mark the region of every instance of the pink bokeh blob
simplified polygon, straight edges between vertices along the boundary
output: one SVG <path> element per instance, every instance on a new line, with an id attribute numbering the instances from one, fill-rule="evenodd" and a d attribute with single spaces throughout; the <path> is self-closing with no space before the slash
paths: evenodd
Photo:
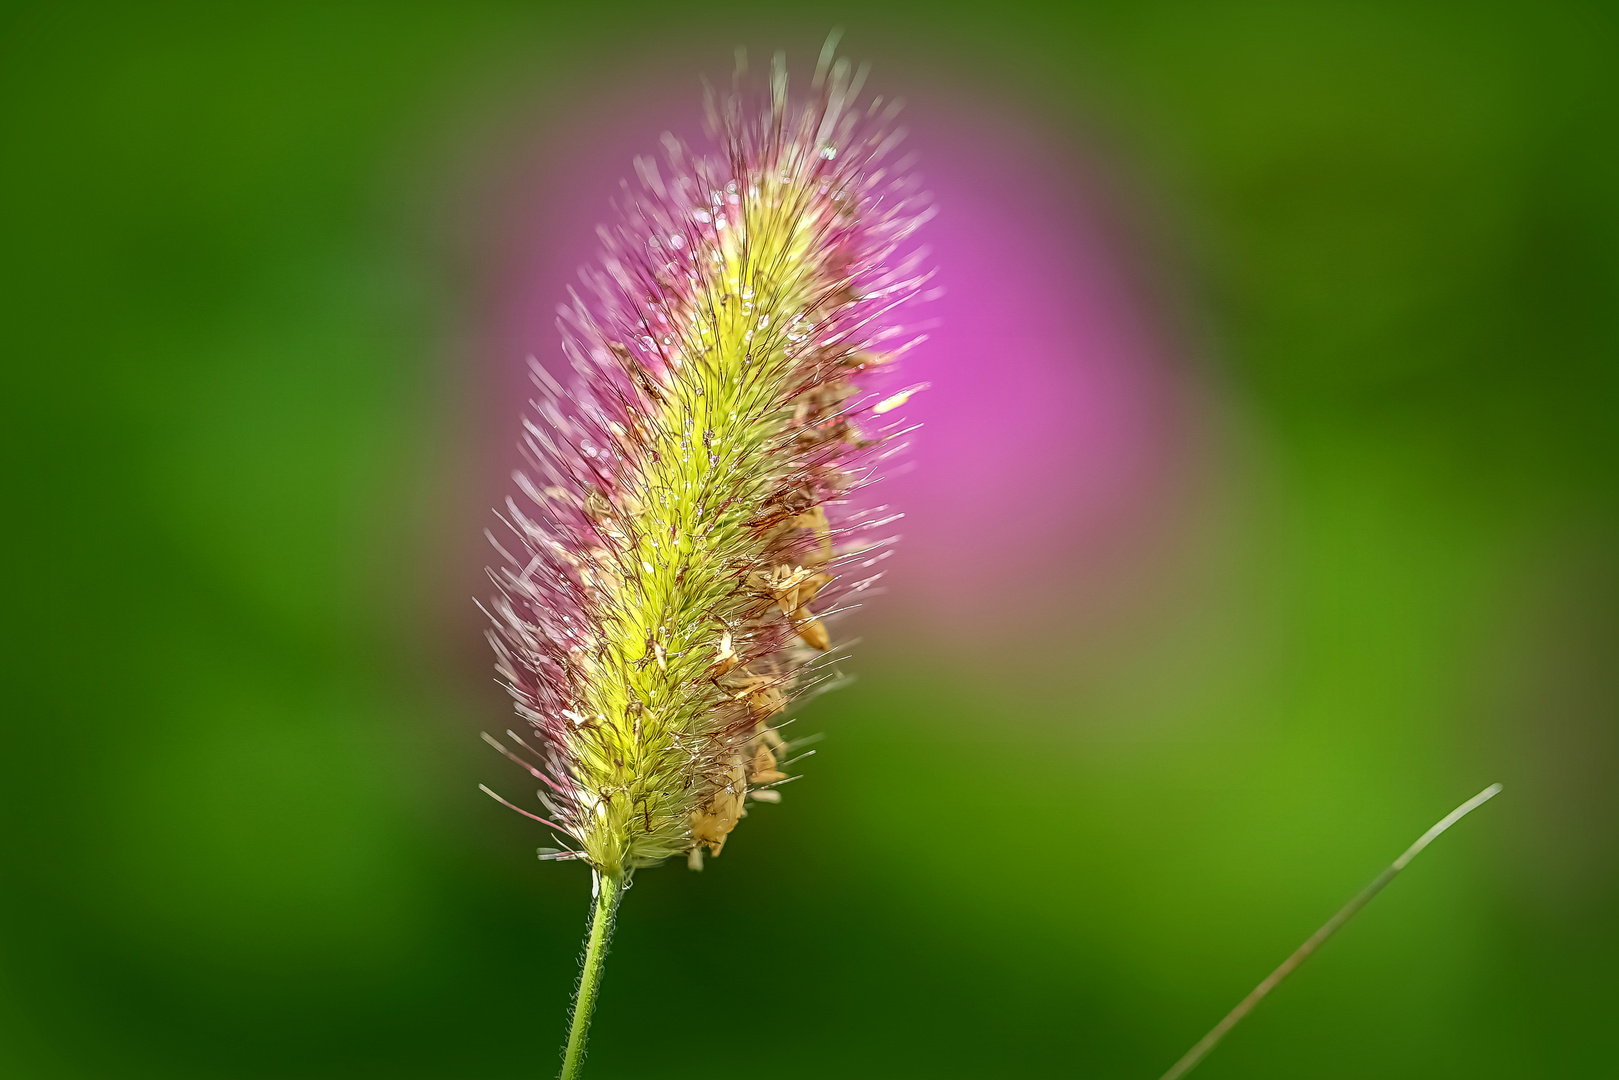
<path id="1" fill-rule="evenodd" d="M 1013 623 L 1115 579 L 1138 577 L 1153 531 L 1161 529 L 1184 464 L 1188 408 L 1170 344 L 1174 337 L 1127 266 L 1133 254 L 1118 237 L 1117 208 L 1101 195 L 1083 158 L 1026 118 L 912 90 L 906 145 L 934 198 L 938 213 L 919 234 L 938 270 L 929 299 L 906 316 L 926 329 L 930 339 L 907 355 L 902 379 L 932 383 L 905 408 L 923 426 L 874 497 L 906 514 L 882 609 L 996 625 Z M 552 130 L 497 209 L 502 230 L 487 348 L 497 364 L 503 427 L 515 434 L 517 406 L 528 396 L 523 360 L 530 355 L 564 373 L 554 316 L 582 265 L 597 258 L 596 226 L 612 217 L 611 203 L 637 154 L 656 154 L 665 130 L 704 148 L 699 94 L 695 82 L 650 80 L 597 103 L 593 113 Z"/>

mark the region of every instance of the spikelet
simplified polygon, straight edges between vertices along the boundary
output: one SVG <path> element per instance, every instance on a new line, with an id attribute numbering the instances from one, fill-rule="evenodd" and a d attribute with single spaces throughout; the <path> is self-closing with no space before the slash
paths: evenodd
<path id="1" fill-rule="evenodd" d="M 787 705 L 823 680 L 832 637 L 825 618 L 870 583 L 869 568 L 885 554 L 883 508 L 853 509 L 850 494 L 870 481 L 900 428 L 891 413 L 915 387 L 877 398 L 869 373 L 908 348 L 896 312 L 926 279 L 906 241 L 931 211 L 904 167 L 889 163 L 901 135 L 881 99 L 856 107 L 864 69 L 854 75 L 827 43 L 807 103 L 790 103 L 784 60 L 776 54 L 766 99 L 752 105 L 742 84 L 705 102 L 719 156 L 702 158 L 665 135 L 666 164 L 637 160 L 638 190 L 625 185 L 618 226 L 602 230 L 603 265 L 583 274 L 592 297 L 562 309 L 561 327 L 576 379 L 566 390 L 536 364 L 537 416 L 525 422 L 527 471 L 514 475 L 527 504 L 507 499 L 507 522 L 517 541 L 491 575 L 498 589 L 489 611 L 499 671 L 532 735 L 512 737 L 533 762 L 490 739 L 544 785 L 539 794 L 565 847 L 548 857 L 582 858 L 612 877 L 678 855 L 700 868 L 703 850 L 718 854 L 752 797 L 774 802 L 788 744 L 777 731 Z"/>

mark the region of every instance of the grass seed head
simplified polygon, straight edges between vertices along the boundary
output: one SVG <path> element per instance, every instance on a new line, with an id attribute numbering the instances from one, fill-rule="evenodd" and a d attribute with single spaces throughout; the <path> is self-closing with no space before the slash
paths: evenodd
<path id="1" fill-rule="evenodd" d="M 871 468 L 901 427 L 889 413 L 904 397 L 879 398 L 868 386 L 872 373 L 909 347 L 897 314 L 926 278 L 908 244 L 929 211 L 911 173 L 892 159 L 901 135 L 880 99 L 858 104 L 863 75 L 827 48 L 806 101 L 790 100 L 784 61 L 778 53 L 761 101 L 744 87 L 705 102 L 718 153 L 702 157 L 666 135 L 664 159 L 636 161 L 639 187 L 626 187 L 599 266 L 584 273 L 588 293 L 562 310 L 563 347 L 576 375 L 567 389 L 536 365 L 537 415 L 525 422 L 525 470 L 514 477 L 526 501 L 507 500 L 507 522 L 516 538 L 491 574 L 497 590 L 489 609 L 498 670 L 532 736 L 514 737 L 529 759 L 504 749 L 544 785 L 538 794 L 565 847 L 551 857 L 586 859 L 602 872 L 618 874 L 677 855 L 700 867 L 703 851 L 718 855 L 752 799 L 777 802 L 787 744 L 776 729 L 789 705 L 812 688 L 835 639 L 827 618 L 873 579 L 858 580 L 887 550 L 876 530 L 893 517 L 856 509 L 850 493 L 874 479 Z"/>

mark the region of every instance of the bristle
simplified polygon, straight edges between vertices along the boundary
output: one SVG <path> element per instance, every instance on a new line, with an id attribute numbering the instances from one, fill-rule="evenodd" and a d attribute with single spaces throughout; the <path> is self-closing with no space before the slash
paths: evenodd
<path id="1" fill-rule="evenodd" d="M 602 263 L 583 274 L 593 296 L 560 309 L 565 352 L 577 376 L 567 391 L 535 364 L 535 417 L 524 422 L 527 469 L 515 479 L 528 507 L 509 499 L 503 519 L 517 543 L 503 548 L 490 611 L 499 674 L 534 733 L 533 764 L 490 744 L 548 782 L 557 825 L 600 871 L 618 873 L 680 854 L 699 867 L 703 848 L 717 855 L 745 811 L 746 795 L 775 800 L 786 744 L 775 731 L 787 706 L 821 679 L 810 665 L 836 648 L 828 620 L 871 581 L 845 580 L 843 565 L 888 544 L 873 533 L 896 517 L 848 505 L 900 425 L 871 420 L 902 405 L 921 385 L 879 395 L 868 383 L 893 356 L 884 345 L 906 335 L 896 314 L 926 279 L 917 252 L 902 250 L 930 211 L 906 170 L 876 165 L 899 142 L 889 114 L 854 108 L 865 70 L 854 76 L 829 47 L 818 66 L 813 100 L 795 105 L 779 58 L 757 102 L 741 90 L 706 105 L 720 145 L 706 158 L 666 136 L 664 161 L 636 160 L 637 188 L 626 187 L 617 226 L 604 230 Z"/>

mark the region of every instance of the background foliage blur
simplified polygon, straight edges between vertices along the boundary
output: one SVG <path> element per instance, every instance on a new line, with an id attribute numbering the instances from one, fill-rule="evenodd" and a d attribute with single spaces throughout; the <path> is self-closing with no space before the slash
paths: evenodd
<path id="1" fill-rule="evenodd" d="M 1493 779 L 1507 793 L 1428 854 L 1215 1053 L 1206 1076 L 1607 1076 L 1619 996 L 1619 576 L 1614 561 L 1619 488 L 1619 33 L 1610 12 L 1588 4 L 1168 3 L 831 5 L 785 12 L 630 2 L 606 4 L 16 6 L 0 16 L 0 235 L 4 235 L 5 683 L 0 771 L 0 1074 L 21 1077 L 543 1076 L 554 1064 L 585 908 L 584 871 L 534 862 L 535 831 L 474 790 L 506 772 L 475 734 L 507 723 L 468 596 L 481 593 L 481 537 L 516 430 L 517 397 L 479 329 L 492 271 L 480 199 L 507 143 L 565 156 L 562 118 L 648 65 L 723 76 L 732 44 L 810 50 L 838 22 L 856 55 L 978 95 L 1113 164 L 1199 404 L 1172 519 L 1120 594 L 1087 606 L 1085 566 L 999 556 L 1058 612 L 923 613 L 903 598 L 869 624 L 856 687 L 817 701 L 804 722 L 830 736 L 786 805 L 756 813 L 707 873 L 644 872 L 627 901 L 595 1036 L 592 1076 L 1156 1076 L 1279 959 L 1434 819 Z"/>

